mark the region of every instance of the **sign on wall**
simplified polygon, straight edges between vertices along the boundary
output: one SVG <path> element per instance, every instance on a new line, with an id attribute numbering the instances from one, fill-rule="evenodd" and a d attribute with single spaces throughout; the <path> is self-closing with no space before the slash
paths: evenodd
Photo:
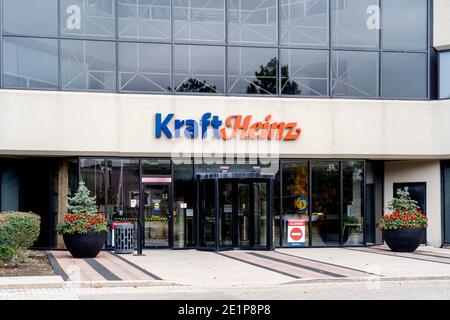
<path id="1" fill-rule="evenodd" d="M 288 220 L 287 235 L 287 240 L 288 246 L 304 246 L 305 244 L 306 233 L 305 226 L 305 220 Z"/>

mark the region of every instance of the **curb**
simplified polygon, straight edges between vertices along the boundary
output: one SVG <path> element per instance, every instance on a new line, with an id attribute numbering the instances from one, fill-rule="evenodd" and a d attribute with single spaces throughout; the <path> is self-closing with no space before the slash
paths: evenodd
<path id="1" fill-rule="evenodd" d="M 367 282 L 371 282 L 371 283 L 379 281 L 381 282 L 396 281 L 421 281 L 444 280 L 450 280 L 450 275 L 446 276 L 413 276 L 409 277 L 401 276 L 395 276 L 391 277 L 383 276 L 356 277 L 352 277 L 331 279 L 298 279 L 280 283 L 280 285 L 302 284 L 323 283 L 338 283 Z"/>
<path id="2" fill-rule="evenodd" d="M 57 288 L 61 289 L 68 288 L 92 288 L 127 287 L 135 287 L 133 288 L 142 287 L 169 286 L 186 286 L 185 284 L 181 284 L 173 282 L 156 280 L 150 280 L 108 281 L 64 281 L 61 277 L 61 280 L 52 282 L 24 282 L 12 283 L 14 282 L 6 283 L 0 283 L 0 290 L 3 289 L 53 289 Z"/>

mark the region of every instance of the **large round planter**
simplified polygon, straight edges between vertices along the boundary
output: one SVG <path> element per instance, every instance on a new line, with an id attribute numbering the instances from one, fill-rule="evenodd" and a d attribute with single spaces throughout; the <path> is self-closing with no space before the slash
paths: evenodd
<path id="1" fill-rule="evenodd" d="M 383 230 L 383 234 L 385 242 L 392 251 L 397 252 L 412 252 L 416 250 L 419 246 L 424 238 L 426 228 L 401 228 L 403 229 L 389 230 Z"/>
<path id="2" fill-rule="evenodd" d="M 78 258 L 95 258 L 101 250 L 105 244 L 107 237 L 107 232 L 96 233 L 94 232 L 90 232 L 86 234 L 78 234 L 80 233 L 72 234 L 64 234 L 63 237 L 66 248 L 71 253 L 73 257 Z"/>

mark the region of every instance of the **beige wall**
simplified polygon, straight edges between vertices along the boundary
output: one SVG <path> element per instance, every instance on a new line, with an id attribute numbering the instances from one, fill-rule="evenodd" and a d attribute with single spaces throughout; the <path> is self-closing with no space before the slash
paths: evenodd
<path id="1" fill-rule="evenodd" d="M 434 47 L 438 50 L 445 50 L 450 49 L 450 0 L 434 0 L 433 9 L 434 20 L 433 27 L 433 43 Z"/>
<path id="2" fill-rule="evenodd" d="M 385 181 L 384 194 L 385 208 L 388 202 L 393 198 L 393 184 L 405 182 L 426 182 L 427 193 L 426 194 L 426 213 L 429 219 L 429 225 L 427 229 L 427 243 L 436 246 L 440 246 L 442 242 L 441 215 L 441 180 L 440 161 L 395 161 L 395 162 L 385 162 Z"/>
<path id="3" fill-rule="evenodd" d="M 272 114 L 274 121 L 296 121 L 303 130 L 300 139 L 296 141 L 283 141 L 277 146 L 273 143 L 274 150 L 279 147 L 280 157 L 347 157 L 381 159 L 416 158 L 450 158 L 450 127 L 447 122 L 450 117 L 450 101 L 388 101 L 366 100 L 264 98 L 240 97 L 214 97 L 147 95 L 63 92 L 0 90 L 0 154 L 85 155 L 99 155 L 138 156 L 154 155 L 169 156 L 173 150 L 179 147 L 180 140 L 154 137 L 154 118 L 157 111 L 166 114 L 173 111 L 177 117 L 199 119 L 203 113 L 208 111 L 221 116 L 222 120 L 232 114 L 252 114 L 255 121 L 261 121 L 268 113 Z M 207 148 L 222 147 L 233 147 L 235 142 L 217 140 Z M 236 146 L 238 152 L 251 151 L 256 142 L 245 145 L 241 140 Z M 201 139 L 196 139 L 195 144 L 202 143 Z M 195 145 L 194 150 L 204 150 Z"/>

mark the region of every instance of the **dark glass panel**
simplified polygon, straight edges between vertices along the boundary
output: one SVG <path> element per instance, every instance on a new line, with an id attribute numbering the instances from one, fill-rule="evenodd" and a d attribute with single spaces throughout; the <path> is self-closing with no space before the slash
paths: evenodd
<path id="1" fill-rule="evenodd" d="M 199 195 L 200 199 L 199 206 L 199 226 L 200 228 L 199 233 L 198 246 L 202 248 L 215 248 L 216 242 L 216 218 L 215 195 L 215 189 L 214 180 L 205 180 L 199 182 Z"/>
<path id="2" fill-rule="evenodd" d="M 338 161 L 311 161 L 312 171 L 312 184 L 311 188 L 312 200 L 311 206 L 312 214 L 312 246 L 336 246 L 340 244 L 341 222 L 340 215 L 341 215 L 340 172 Z"/>
<path id="3" fill-rule="evenodd" d="M 173 245 L 176 248 L 191 247 L 195 246 L 196 214 L 196 196 L 195 192 L 196 188 L 196 184 L 194 178 L 192 162 L 191 164 L 189 158 L 184 161 L 174 161 L 173 168 L 173 186 L 174 194 L 173 198 L 174 214 L 173 224 L 174 228 L 174 232 L 173 236 L 174 240 Z"/>
<path id="4" fill-rule="evenodd" d="M 191 92 L 214 93 L 224 93 L 225 71 L 225 48 L 212 46 L 208 47 L 202 46 L 179 45 L 175 46 L 174 72 L 175 92 Z"/>
<path id="5" fill-rule="evenodd" d="M 360 97 L 379 97 L 379 54 L 375 52 L 338 51 L 333 51 L 332 58 L 332 85 L 331 92 L 333 96 Z"/>
<path id="6" fill-rule="evenodd" d="M 9 211 L 19 211 L 20 179 L 19 175 L 19 171 L 16 165 L 6 165 L 0 168 L 0 212 Z"/>
<path id="7" fill-rule="evenodd" d="M 309 196 L 309 184 L 308 161 L 282 161 L 282 203 L 283 207 L 282 218 L 282 227 L 283 233 L 282 246 L 288 246 L 288 220 L 305 220 L 305 245 L 309 245 L 309 212 L 308 208 Z"/>
<path id="8" fill-rule="evenodd" d="M 427 98 L 427 54 L 415 53 L 383 53 L 382 60 L 382 96 L 385 98 Z"/>
<path id="9" fill-rule="evenodd" d="M 281 93 L 285 95 L 296 95 L 321 96 L 328 95 L 328 69 L 329 51 L 286 49 L 281 49 L 281 54 L 280 58 L 281 64 Z"/>
<path id="10" fill-rule="evenodd" d="M 142 160 L 142 174 L 145 175 L 171 175 L 171 160 L 169 159 L 144 159 L 146 160 Z"/>
<path id="11" fill-rule="evenodd" d="M 228 91 L 231 94 L 277 94 L 277 82 L 278 66 L 277 49 L 261 48 L 230 47 L 228 50 Z"/>
<path id="12" fill-rule="evenodd" d="M 119 43 L 119 81 L 120 91 L 124 91 L 161 92 L 169 92 L 171 85 L 171 46 L 167 44 L 135 43 L 124 43 Z"/>
<path id="13" fill-rule="evenodd" d="M 101 41 L 67 40 L 61 40 L 61 75 L 62 89 L 71 90 L 78 89 L 102 91 L 116 91 L 115 53 L 115 43 L 111 42 Z"/>
<path id="14" fill-rule="evenodd" d="M 3 37 L 3 86 L 7 88 L 29 88 L 56 89 L 58 86 L 58 41 L 55 39 Z"/>
<path id="15" fill-rule="evenodd" d="M 344 212 L 343 219 L 343 245 L 359 245 L 363 244 L 364 238 L 364 161 L 342 161 L 343 171 L 343 208 Z"/>

